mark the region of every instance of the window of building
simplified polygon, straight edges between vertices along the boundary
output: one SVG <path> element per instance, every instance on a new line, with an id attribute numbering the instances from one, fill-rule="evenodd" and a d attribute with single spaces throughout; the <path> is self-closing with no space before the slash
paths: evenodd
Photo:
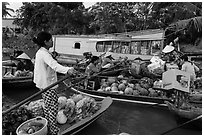
<path id="1" fill-rule="evenodd" d="M 158 41 L 152 41 L 151 46 L 151 54 L 155 54 L 159 53 L 162 45 L 161 43 L 163 42 L 160 40 L 156 40 Z"/>
<path id="2" fill-rule="evenodd" d="M 76 49 L 80 49 L 80 43 L 76 42 L 78 43 L 75 43 L 74 48 Z"/>
<path id="3" fill-rule="evenodd" d="M 99 52 L 104 52 L 104 46 L 102 41 L 98 42 L 96 44 L 96 51 Z"/>

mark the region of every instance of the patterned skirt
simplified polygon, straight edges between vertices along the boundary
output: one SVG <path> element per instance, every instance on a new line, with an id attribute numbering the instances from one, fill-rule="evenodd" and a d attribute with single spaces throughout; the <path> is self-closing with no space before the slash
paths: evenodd
<path id="1" fill-rule="evenodd" d="M 48 121 L 48 134 L 53 135 L 54 135 L 58 134 L 59 130 L 59 126 L 58 128 L 57 123 L 56 117 L 58 112 L 58 97 L 56 91 L 53 89 L 51 89 L 47 91 L 43 93 L 42 92 L 42 97 L 44 101 L 45 104 L 44 109 L 44 113 L 45 117 Z"/>

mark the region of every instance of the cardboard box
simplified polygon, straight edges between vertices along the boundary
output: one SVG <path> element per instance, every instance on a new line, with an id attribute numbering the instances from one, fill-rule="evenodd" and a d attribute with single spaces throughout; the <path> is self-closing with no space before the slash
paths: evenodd
<path id="1" fill-rule="evenodd" d="M 162 77 L 163 87 L 163 88 L 167 90 L 174 89 L 185 92 L 189 92 L 190 86 L 190 74 L 186 72 L 180 70 L 174 69 L 170 69 L 172 70 L 169 70 L 163 73 Z"/>

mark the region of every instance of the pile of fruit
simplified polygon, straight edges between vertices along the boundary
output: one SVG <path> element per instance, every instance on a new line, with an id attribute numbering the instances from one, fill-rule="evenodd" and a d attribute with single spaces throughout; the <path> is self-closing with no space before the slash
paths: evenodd
<path id="1" fill-rule="evenodd" d="M 58 99 L 58 113 L 56 118 L 58 123 L 60 124 L 71 123 L 75 121 L 75 122 L 85 118 L 89 116 L 93 116 L 92 115 L 97 112 L 96 111 L 100 109 L 100 105 L 98 104 L 97 103 L 94 98 L 93 98 L 79 94 L 74 94 L 74 95 L 69 98 L 68 98 L 64 96 L 60 96 Z"/>
<path id="2" fill-rule="evenodd" d="M 19 70 L 15 72 L 14 76 L 17 77 L 32 77 L 33 76 L 33 72 L 29 71 L 24 71 L 26 70 L 22 71 Z"/>
<path id="3" fill-rule="evenodd" d="M 16 77 L 32 77 L 33 76 L 33 72 L 29 71 L 23 71 L 17 70 L 13 75 L 10 71 L 6 73 L 3 77 L 7 78 Z"/>
<path id="4" fill-rule="evenodd" d="M 154 81 L 151 79 L 147 77 L 144 77 L 137 82 L 130 81 L 132 80 L 125 78 L 121 75 L 117 77 L 110 77 L 106 79 L 102 79 L 101 81 L 101 85 L 100 89 L 96 90 L 99 92 L 103 92 L 117 94 L 129 95 L 138 96 L 145 96 L 156 97 L 160 97 L 163 95 L 162 91 L 153 89 L 152 86 L 153 88 Z"/>
<path id="5" fill-rule="evenodd" d="M 29 111 L 24 107 L 20 107 L 20 108 L 13 110 L 7 114 L 6 113 L 3 117 L 2 115 L 2 134 L 5 135 L 16 134 L 16 130 L 20 124 L 21 124 L 26 121 L 32 118 L 33 118 L 33 116 L 31 112 Z"/>

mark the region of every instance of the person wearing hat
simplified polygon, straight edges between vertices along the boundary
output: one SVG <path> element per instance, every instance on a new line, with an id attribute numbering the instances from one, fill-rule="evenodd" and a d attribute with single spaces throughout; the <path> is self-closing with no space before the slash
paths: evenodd
<path id="1" fill-rule="evenodd" d="M 31 58 L 25 53 L 23 53 L 17 57 L 17 61 L 18 60 L 20 61 L 18 62 L 16 70 L 18 71 L 18 70 L 22 71 L 26 70 L 24 71 L 33 71 L 34 69 L 34 65 L 31 61 Z"/>
<path id="2" fill-rule="evenodd" d="M 59 64 L 52 56 L 52 55 L 49 50 L 53 45 L 52 39 L 52 35 L 47 32 L 43 31 L 36 35 L 38 36 L 33 38 L 33 42 L 37 44 L 39 48 L 35 55 L 34 74 L 34 80 L 33 80 L 36 85 L 36 87 L 42 90 L 54 83 L 57 82 L 57 74 L 56 72 L 64 74 L 68 74 L 72 75 L 76 72 L 74 68 L 72 67 L 66 67 Z M 57 125 L 56 117 L 58 112 L 58 96 L 56 92 L 57 85 L 41 94 L 44 101 L 44 113 L 45 117 L 48 121 L 48 134 L 54 134 L 52 135 L 58 134 L 59 130 L 59 128 Z"/>

